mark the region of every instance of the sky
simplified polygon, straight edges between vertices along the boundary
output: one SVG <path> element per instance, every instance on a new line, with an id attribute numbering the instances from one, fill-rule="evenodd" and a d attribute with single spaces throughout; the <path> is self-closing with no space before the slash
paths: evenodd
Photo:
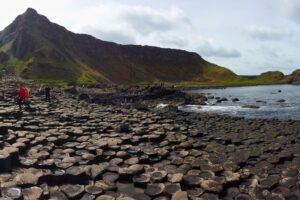
<path id="1" fill-rule="evenodd" d="M 97 38 L 122 44 L 130 44 L 147 45 L 180 49 L 196 52 L 206 60 L 228 68 L 240 75 L 253 75 L 268 71 L 279 70 L 288 75 L 295 69 L 300 67 L 300 0 L 294 0 L 53 0 L 49 1 L 43 0 L 0 0 L 1 4 L 0 13 L 0 30 L 2 30 L 13 21 L 16 16 L 23 13 L 29 7 L 36 9 L 40 14 L 45 15 L 53 22 L 57 23 L 76 33 L 84 33 L 92 35 Z"/>

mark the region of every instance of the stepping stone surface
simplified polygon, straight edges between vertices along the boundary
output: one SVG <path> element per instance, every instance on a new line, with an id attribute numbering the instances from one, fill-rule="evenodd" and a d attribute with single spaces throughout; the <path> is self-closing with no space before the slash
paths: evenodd
<path id="1" fill-rule="evenodd" d="M 43 96 L 31 94 L 32 110 L 18 112 L 18 106 L 13 103 L 14 95 L 7 95 L 5 101 L 0 99 L 0 178 L 1 188 L 0 199 L 55 199 L 59 200 L 78 199 L 86 200 L 99 199 L 116 199 L 120 200 L 141 199 L 210 199 L 299 199 L 300 139 L 300 122 L 290 120 L 282 121 L 274 119 L 247 119 L 201 113 L 185 113 L 171 108 L 159 110 L 150 109 L 163 102 L 170 104 L 180 103 L 177 98 L 141 99 L 137 98 L 131 103 L 111 103 L 107 100 L 105 105 L 82 101 L 59 88 L 54 88 L 52 93 L 54 97 L 52 103 L 45 102 Z M 106 90 L 115 97 L 137 95 L 148 89 L 120 86 L 88 88 L 90 100 Z M 17 88 L 17 83 L 10 79 L 3 88 L 4 83 L 0 81 L 0 88 L 5 89 L 4 93 L 13 94 Z M 143 105 L 146 109 L 133 105 L 135 103 Z M 35 87 L 35 83 L 24 80 L 26 84 L 31 84 Z M 179 100 L 184 104 L 184 99 Z"/>

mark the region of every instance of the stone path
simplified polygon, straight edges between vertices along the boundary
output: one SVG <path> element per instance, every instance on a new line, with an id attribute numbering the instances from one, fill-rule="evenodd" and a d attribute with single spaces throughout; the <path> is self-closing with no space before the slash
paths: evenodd
<path id="1" fill-rule="evenodd" d="M 45 199 L 62 200 L 67 199 L 98 200 L 115 199 L 119 200 L 142 199 L 171 199 L 175 200 L 194 199 L 212 200 L 217 199 L 300 199 L 300 176 L 299 172 L 300 162 L 300 142 L 299 122 L 288 121 L 286 122 L 224 118 L 206 115 L 196 115 L 184 113 L 154 112 L 146 112 L 114 106 L 103 106 L 81 102 L 62 93 L 56 93 L 57 99 L 51 104 L 44 102 L 42 98 L 37 96 L 32 98 L 33 111 L 19 113 L 17 106 L 12 102 L 14 85 L 6 85 L 6 99 L 0 102 L 0 171 L 1 193 L 0 200 L 9 199 L 22 199 L 26 200 Z"/>

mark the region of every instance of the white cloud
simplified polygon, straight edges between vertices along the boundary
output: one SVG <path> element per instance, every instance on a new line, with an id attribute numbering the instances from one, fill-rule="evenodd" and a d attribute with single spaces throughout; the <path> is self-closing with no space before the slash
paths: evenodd
<path id="1" fill-rule="evenodd" d="M 255 39 L 263 41 L 270 41 L 270 40 L 274 41 L 283 39 L 291 35 L 291 32 L 283 29 L 279 29 L 262 26 L 261 26 L 252 25 L 245 28 L 244 29 L 245 32 L 250 36 Z"/>
<path id="2" fill-rule="evenodd" d="M 162 9 L 156 9 L 146 6 L 131 6 L 123 4 L 105 3 L 101 3 L 79 13 L 84 20 L 85 17 L 84 23 L 89 23 L 89 26 L 83 25 L 79 28 L 80 32 L 83 32 L 91 34 L 101 39 L 117 42 L 123 44 L 128 44 L 132 43 L 136 44 L 156 46 L 171 48 L 178 48 L 196 52 L 205 57 L 225 57 L 229 58 L 238 57 L 241 55 L 238 51 L 223 47 L 215 41 L 212 44 L 211 39 L 201 37 L 200 33 L 197 32 L 193 24 L 183 11 L 177 7 L 172 6 Z M 91 20 L 88 20 L 91 15 L 95 17 Z"/>
<path id="3" fill-rule="evenodd" d="M 270 4 L 268 5 L 277 6 L 278 11 L 279 10 L 286 15 L 292 20 L 297 23 L 300 24 L 300 1 L 298 0 L 273 0 L 275 1 L 264 0 L 266 1 Z"/>
<path id="4" fill-rule="evenodd" d="M 233 49 L 229 49 L 219 46 L 213 42 L 209 41 L 202 41 L 199 46 L 198 48 L 198 52 L 202 55 L 206 57 L 212 57 L 229 58 L 234 58 L 241 57 L 241 53 L 237 50 Z"/>

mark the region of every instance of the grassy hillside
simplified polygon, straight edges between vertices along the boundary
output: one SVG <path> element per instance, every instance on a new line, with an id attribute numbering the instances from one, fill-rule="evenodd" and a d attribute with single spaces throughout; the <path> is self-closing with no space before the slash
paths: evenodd
<path id="1" fill-rule="evenodd" d="M 72 33 L 63 27 L 51 22 L 44 16 L 40 15 L 33 9 L 29 9 L 23 14 L 18 16 L 10 25 L 0 32 L 0 69 L 6 69 L 10 72 L 23 77 L 43 82 L 56 83 L 60 84 L 74 82 L 82 84 L 93 83 L 139 84 L 144 83 L 148 83 L 163 82 L 167 84 L 175 84 L 183 86 L 225 86 L 248 85 L 267 84 L 296 83 L 300 82 L 300 72 L 298 69 L 289 76 L 285 76 L 280 72 L 268 72 L 256 77 L 247 77 L 239 76 L 227 69 L 206 61 L 198 54 L 181 50 L 168 49 L 148 46 L 132 45 L 119 45 L 115 43 L 100 40 L 88 35 Z"/>
<path id="2" fill-rule="evenodd" d="M 262 85 L 281 84 L 300 84 L 300 69 L 296 69 L 293 73 L 289 75 L 285 75 L 281 72 L 277 71 L 266 72 L 261 74 L 258 76 L 244 76 L 232 77 L 221 79 L 217 79 L 214 81 L 207 82 L 191 81 L 175 83 L 165 83 L 168 85 L 174 85 L 174 84 L 180 87 L 219 87 L 240 86 Z"/>
<path id="3" fill-rule="evenodd" d="M 167 49 L 147 46 L 127 45 L 120 45 L 110 42 L 99 40 L 91 36 L 83 34 L 75 34 L 56 24 L 52 23 L 44 16 L 40 15 L 33 9 L 28 9 L 25 13 L 17 17 L 12 24 L 0 32 L 0 68 L 5 68 L 19 76 L 36 80 L 50 82 L 60 82 L 95 83 L 95 82 L 108 83 L 128 84 L 146 82 L 182 82 L 186 81 L 213 82 L 228 79 L 238 79 L 238 76 L 233 73 L 229 70 L 207 62 L 197 54 L 181 50 Z"/>

